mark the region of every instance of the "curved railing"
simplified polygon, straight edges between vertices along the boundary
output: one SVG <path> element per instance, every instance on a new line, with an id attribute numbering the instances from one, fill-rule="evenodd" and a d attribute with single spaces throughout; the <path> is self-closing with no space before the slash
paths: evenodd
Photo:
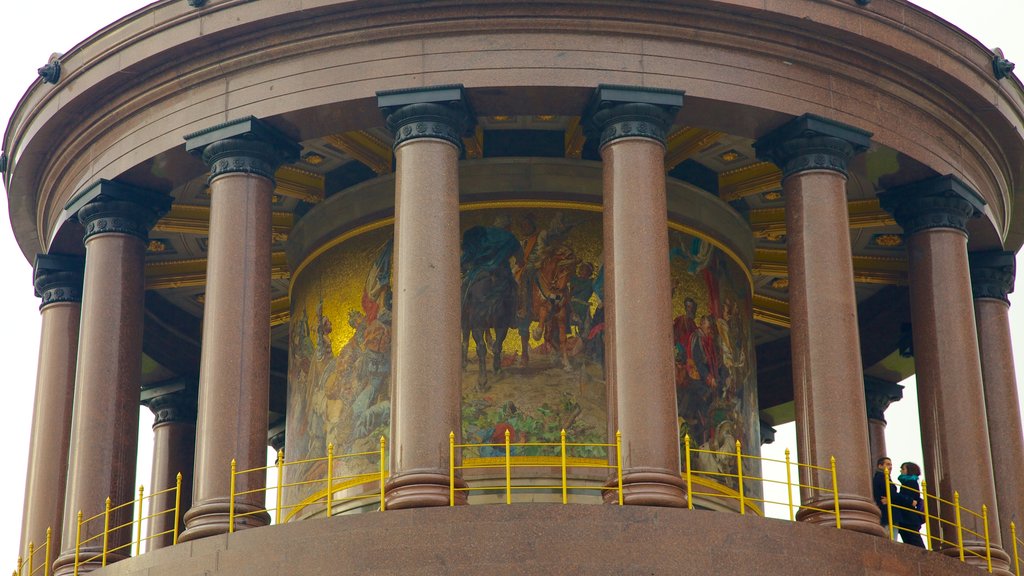
<path id="1" fill-rule="evenodd" d="M 52 528 L 47 528 L 45 541 L 44 545 L 37 548 L 32 541 L 28 543 L 27 556 L 18 558 L 17 568 L 14 572 L 14 576 L 36 576 L 40 574 L 43 576 L 49 576 L 50 572 L 51 558 Z M 41 565 L 37 563 L 39 559 L 40 551 L 43 551 L 43 561 Z"/>

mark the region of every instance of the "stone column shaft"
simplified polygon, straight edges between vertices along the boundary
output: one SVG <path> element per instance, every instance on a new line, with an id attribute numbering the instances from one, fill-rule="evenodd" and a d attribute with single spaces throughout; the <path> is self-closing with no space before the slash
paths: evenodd
<path id="1" fill-rule="evenodd" d="M 164 492 L 152 498 L 149 507 L 149 532 L 148 551 L 173 545 L 176 522 L 179 535 L 184 528 L 184 515 L 191 508 L 196 431 L 196 384 L 177 383 L 161 389 L 144 391 L 143 400 L 154 414 L 153 434 L 154 438 L 150 493 Z M 175 489 L 179 474 L 181 478 L 180 497 L 173 491 L 163 491 Z M 180 502 L 177 518 L 171 512 L 180 498 Z"/>
<path id="2" fill-rule="evenodd" d="M 1015 524 L 1019 538 L 1024 538 L 1024 429 L 1022 425 L 1011 338 L 1008 294 L 1013 291 L 1015 270 L 1014 254 L 1007 252 L 972 253 L 970 258 L 973 293 L 988 427 L 1002 540 L 1006 551 L 1012 550 L 1011 521 Z"/>
<path id="3" fill-rule="evenodd" d="M 160 215 L 168 209 L 172 199 L 164 194 L 127 187 L 102 180 L 79 198 L 89 201 L 78 210 L 78 217 L 86 227 L 85 245 L 86 254 L 73 421 L 64 517 L 63 550 L 55 565 L 56 574 L 67 574 L 73 567 L 78 512 L 87 518 L 101 516 L 81 527 L 83 540 L 102 533 L 104 504 L 108 496 L 113 507 L 136 499 L 135 476 L 138 435 L 142 346 L 145 248 L 148 230 Z M 131 527 L 114 532 L 109 538 L 108 550 L 130 542 Z M 131 522 L 133 507 L 128 506 L 111 515 L 111 527 Z M 82 547 L 80 554 L 89 557 L 102 551 L 102 542 L 100 538 Z M 108 563 L 129 556 L 128 549 L 107 556 Z M 79 573 L 98 568 L 101 562 L 95 561 L 79 568 Z"/>
<path id="4" fill-rule="evenodd" d="M 883 207 L 893 213 L 907 236 L 913 341 L 926 478 L 929 492 L 953 502 L 955 491 L 959 493 L 961 506 L 980 513 L 983 505 L 988 507 L 994 567 L 1003 573 L 1008 566 L 1007 557 L 1001 548 L 1000 525 L 997 509 L 980 359 L 968 263 L 966 220 L 980 211 L 983 201 L 960 181 L 951 177 L 942 177 L 884 192 L 881 197 Z M 982 556 L 966 559 L 971 564 L 985 565 L 985 545 L 980 539 L 965 532 L 965 546 Z M 962 520 L 965 528 L 984 534 L 984 525 L 974 515 L 964 514 Z M 955 523 L 954 513 L 950 506 L 938 506 L 938 513 L 945 519 Z M 943 539 L 957 542 L 956 530 L 942 526 Z M 959 554 L 955 548 L 946 548 L 948 554 Z"/>
<path id="5" fill-rule="evenodd" d="M 454 432 L 457 443 L 461 441 L 461 346 L 459 196 L 458 166 L 462 135 L 472 121 L 460 86 L 378 93 L 378 103 L 387 118 L 389 128 L 395 133 L 396 187 L 393 280 L 391 476 L 385 489 L 388 509 L 449 505 L 449 434 Z M 458 504 L 465 501 L 464 492 L 458 492 Z"/>
<path id="6" fill-rule="evenodd" d="M 664 138 L 682 104 L 683 93 L 677 92 L 601 85 L 596 91 L 587 114 L 592 137 L 600 137 L 603 168 L 604 209 L 606 346 L 607 375 L 613 384 L 610 399 L 622 438 L 623 494 L 625 504 L 685 507 L 686 496 L 680 474 L 680 449 L 672 338 L 671 280 L 669 268 L 668 231 L 664 160 Z"/>
<path id="7" fill-rule="evenodd" d="M 25 491 L 21 538 L 19 553 L 26 556 L 30 542 L 37 548 L 45 546 L 47 530 L 51 532 L 51 560 L 61 549 L 68 455 L 72 416 L 81 308 L 83 261 L 80 257 L 39 255 L 35 265 L 36 294 L 42 298 L 40 343 L 35 396 Z"/>
<path id="8" fill-rule="evenodd" d="M 755 144 L 759 157 L 772 160 L 783 169 L 783 186 L 786 208 L 793 376 L 798 448 L 802 461 L 827 470 L 801 468 L 801 483 L 830 490 L 802 489 L 803 504 L 828 510 L 834 507 L 830 472 L 831 458 L 835 458 L 842 527 L 881 536 L 878 510 L 871 498 L 870 460 L 862 370 L 846 194 L 846 167 L 849 159 L 869 146 L 870 133 L 811 115 L 804 115 L 775 130 Z M 817 512 L 805 507 L 797 518 L 820 524 L 835 524 L 834 514 Z"/>
<path id="9" fill-rule="evenodd" d="M 200 375 L 194 486 L 194 505 L 186 516 L 187 529 L 180 539 L 189 540 L 229 531 L 231 464 L 233 459 L 239 471 L 265 466 L 269 401 L 271 214 L 274 173 L 281 162 L 297 157 L 298 147 L 279 132 L 255 118 L 247 117 L 187 136 L 187 150 L 200 155 L 210 168 L 211 213 Z M 235 530 L 266 525 L 270 520 L 265 511 L 265 477 L 261 472 L 237 475 L 235 492 L 252 492 L 235 498 Z"/>

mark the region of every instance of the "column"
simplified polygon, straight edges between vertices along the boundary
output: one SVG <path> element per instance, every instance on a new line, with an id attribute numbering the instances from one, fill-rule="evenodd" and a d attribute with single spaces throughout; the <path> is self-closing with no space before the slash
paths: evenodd
<path id="1" fill-rule="evenodd" d="M 1006 554 L 1002 551 L 978 343 L 967 255 L 967 220 L 981 213 L 984 201 L 963 182 L 951 175 L 888 190 L 879 195 L 883 209 L 892 213 L 907 239 L 913 342 L 924 458 L 924 474 L 928 481 L 928 490 L 949 501 L 959 492 L 962 506 L 980 513 L 983 504 L 989 508 L 994 567 L 1004 572 L 1008 566 Z M 981 539 L 965 533 L 965 546 L 982 555 L 981 559 L 968 555 L 968 563 L 984 565 L 985 547 Z M 984 525 L 972 515 L 963 514 L 964 527 L 984 534 Z M 951 506 L 938 509 L 944 519 L 955 520 Z M 943 538 L 956 542 L 955 530 L 944 526 Z M 959 554 L 953 547 L 946 553 Z"/>
<path id="2" fill-rule="evenodd" d="M 610 398 L 622 437 L 623 495 L 625 504 L 682 507 L 688 503 L 680 473 L 680 449 L 672 341 L 671 281 L 669 267 L 667 206 L 664 167 L 665 137 L 683 103 L 682 91 L 599 85 L 584 115 L 591 137 L 598 137 L 603 168 L 603 218 L 606 330 L 605 349 Z"/>
<path id="3" fill-rule="evenodd" d="M 45 545 L 47 529 L 51 529 L 51 549 L 54 555 L 61 547 L 69 441 L 71 428 L 81 305 L 84 261 L 81 257 L 39 254 L 36 258 L 34 269 L 35 296 L 40 297 L 41 332 L 34 407 L 29 451 L 19 554 L 26 556 L 29 542 L 37 548 Z"/>
<path id="4" fill-rule="evenodd" d="M 1015 258 L 1012 252 L 992 251 L 970 254 L 971 277 L 988 427 L 1002 540 L 1005 550 L 1012 550 L 1010 523 L 1015 523 L 1019 535 L 1024 538 L 1024 432 L 1022 428 L 1010 330 L 1008 294 L 1014 290 Z"/>
<path id="5" fill-rule="evenodd" d="M 793 378 L 799 455 L 805 463 L 828 469 L 832 456 L 836 461 L 842 527 L 882 536 L 878 510 L 871 497 L 869 446 L 855 295 L 846 190 L 848 161 L 869 147 L 871 133 L 806 113 L 761 138 L 755 145 L 758 157 L 773 162 L 782 169 L 786 213 L 790 300 Z M 806 487 L 802 492 L 803 505 L 827 509 L 834 508 L 832 493 Z M 801 469 L 801 482 L 806 485 L 831 488 L 832 482 L 829 471 Z M 799 520 L 834 526 L 834 514 L 817 512 L 804 508 L 798 516 Z"/>
<path id="6" fill-rule="evenodd" d="M 75 214 L 85 229 L 86 263 L 85 267 L 73 418 L 61 554 L 55 563 L 55 574 L 66 574 L 73 570 L 78 512 L 87 518 L 97 515 L 101 517 L 82 526 L 81 535 L 84 540 L 102 533 L 104 502 L 109 497 L 114 506 L 133 501 L 137 496 L 134 484 L 138 435 L 144 300 L 144 261 L 149 228 L 170 208 L 172 198 L 166 194 L 102 180 L 70 201 L 67 210 Z M 130 541 L 131 529 L 125 529 L 112 533 L 107 549 L 115 548 Z M 133 507 L 129 506 L 110 516 L 111 526 L 118 526 L 131 521 Z M 81 558 L 102 552 L 102 538 L 81 547 Z M 129 555 L 127 549 L 107 556 L 108 564 Z M 80 573 L 101 566 L 99 559 L 79 568 Z"/>
<path id="7" fill-rule="evenodd" d="M 885 432 L 887 423 L 883 415 L 891 403 L 901 400 L 903 396 L 903 386 L 873 377 L 865 377 L 864 384 L 868 423 L 870 460 L 873 463 L 883 456 L 888 456 L 886 445 Z M 899 461 L 894 463 L 898 469 Z"/>
<path id="8" fill-rule="evenodd" d="M 231 484 L 230 462 L 235 459 L 238 471 L 265 466 L 269 400 L 271 225 L 272 195 L 275 185 L 274 175 L 279 165 L 296 160 L 300 147 L 287 137 L 259 119 L 246 117 L 185 136 L 187 151 L 202 158 L 210 170 L 211 212 L 200 374 L 194 485 L 194 503 L 185 518 L 186 528 L 180 540 L 191 540 L 229 531 Z M 259 472 L 236 476 L 236 492 L 252 492 L 234 499 L 234 530 L 263 526 L 270 522 L 265 509 L 265 476 Z"/>
<path id="9" fill-rule="evenodd" d="M 178 381 L 142 391 L 142 403 L 148 407 L 154 415 L 153 432 L 152 474 L 149 486 L 151 494 L 175 488 L 179 473 L 181 477 L 180 505 L 177 516 L 167 511 L 174 510 L 177 498 L 175 492 L 165 492 L 153 497 L 150 502 L 148 516 L 150 516 L 148 534 L 155 535 L 148 542 L 148 551 L 172 545 L 176 525 L 179 535 L 184 526 L 184 515 L 191 506 L 196 432 L 197 386 L 194 382 Z"/>
<path id="10" fill-rule="evenodd" d="M 378 103 L 394 136 L 396 171 L 395 215 L 393 278 L 392 407 L 390 458 L 391 476 L 386 487 L 386 506 L 391 509 L 449 505 L 449 432 L 455 432 L 456 442 L 461 442 L 461 379 L 459 191 L 458 165 L 463 135 L 474 121 L 461 85 L 379 92 Z M 459 504 L 465 501 L 464 491 L 455 493 Z"/>

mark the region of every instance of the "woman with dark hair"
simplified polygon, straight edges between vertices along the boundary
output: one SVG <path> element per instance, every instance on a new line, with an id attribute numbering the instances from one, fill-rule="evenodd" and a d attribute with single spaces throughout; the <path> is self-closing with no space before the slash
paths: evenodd
<path id="1" fill-rule="evenodd" d="M 920 466 L 912 462 L 905 462 L 901 465 L 898 479 L 901 485 L 898 498 L 894 498 L 894 503 L 906 508 L 899 510 L 898 519 L 894 519 L 899 531 L 900 537 L 904 543 L 924 548 L 925 546 L 920 533 L 920 529 L 924 522 L 923 512 L 923 499 L 919 482 L 921 471 Z"/>

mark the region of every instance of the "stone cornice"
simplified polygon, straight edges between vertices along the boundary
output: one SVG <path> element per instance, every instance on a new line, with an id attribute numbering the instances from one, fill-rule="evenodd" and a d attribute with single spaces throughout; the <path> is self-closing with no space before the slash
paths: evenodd
<path id="1" fill-rule="evenodd" d="M 958 178 L 952 175 L 936 177 L 920 182 L 891 189 L 878 194 L 881 207 L 892 214 L 907 236 L 929 229 L 938 228 L 947 228 L 959 230 L 967 234 L 967 220 L 982 215 L 985 204 L 985 200 Z"/>
<path id="2" fill-rule="evenodd" d="M 758 158 L 772 162 L 781 169 L 783 179 L 799 172 L 811 170 L 829 170 L 838 172 L 846 176 L 848 163 L 852 157 L 866 150 L 870 145 L 871 133 L 863 130 L 811 114 L 805 114 L 788 122 L 757 140 L 754 145 Z"/>
<path id="3" fill-rule="evenodd" d="M 50 304 L 65 302 L 80 303 L 82 298 L 82 287 L 84 275 L 84 257 L 75 256 L 51 254 L 38 254 L 34 264 L 33 284 L 36 296 L 41 298 L 40 310 Z"/>
<path id="4" fill-rule="evenodd" d="M 1009 304 L 1008 294 L 1013 292 L 1015 277 L 1015 255 L 1011 252 L 1003 251 L 969 252 L 970 271 L 973 299 L 986 298 L 997 299 Z"/>
<path id="5" fill-rule="evenodd" d="M 631 137 L 640 137 L 654 140 L 665 146 L 666 136 L 683 104 L 684 92 L 675 90 L 609 85 L 602 85 L 597 87 L 583 115 L 584 125 L 589 138 L 599 138 L 599 147 L 603 147 L 617 139 Z"/>
<path id="6" fill-rule="evenodd" d="M 469 133 L 475 122 L 475 118 L 467 100 L 462 84 L 421 88 L 392 90 L 377 92 L 377 104 L 385 118 L 387 127 L 394 136 L 394 149 L 411 140 L 421 138 L 432 138 L 446 141 L 463 150 L 463 136 Z"/>

